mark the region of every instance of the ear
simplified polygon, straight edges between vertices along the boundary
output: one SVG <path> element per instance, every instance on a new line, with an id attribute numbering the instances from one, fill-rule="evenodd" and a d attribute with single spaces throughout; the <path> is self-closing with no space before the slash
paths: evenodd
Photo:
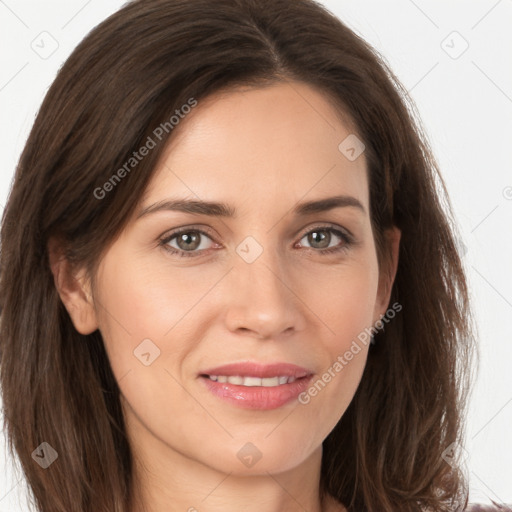
<path id="1" fill-rule="evenodd" d="M 401 235 L 401 231 L 395 226 L 385 231 L 384 235 L 386 239 L 386 244 L 384 260 L 379 278 L 379 282 L 374 314 L 374 322 L 380 319 L 385 313 L 389 306 L 390 298 L 393 285 L 395 279 L 398 266 L 399 250 Z"/>
<path id="2" fill-rule="evenodd" d="M 48 251 L 51 270 L 54 277 L 54 282 L 60 297 L 70 316 L 74 326 L 78 332 L 85 335 L 90 334 L 98 329 L 98 325 L 89 281 L 86 278 L 85 271 L 81 269 L 74 271 L 69 261 L 64 257 L 63 244 L 52 237 L 48 243 Z"/>

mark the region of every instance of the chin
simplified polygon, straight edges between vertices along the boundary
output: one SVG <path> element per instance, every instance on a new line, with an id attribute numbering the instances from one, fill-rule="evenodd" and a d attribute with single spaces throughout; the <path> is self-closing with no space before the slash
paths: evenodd
<path id="1" fill-rule="evenodd" d="M 293 469 L 303 463 L 315 453 L 314 449 L 310 452 L 306 452 L 305 449 L 311 441 L 306 439 L 302 442 L 292 437 L 285 438 L 277 435 L 271 440 L 272 434 L 268 437 L 268 429 L 265 434 L 259 436 L 247 436 L 242 440 L 230 440 L 223 449 L 219 451 L 219 445 L 209 452 L 212 456 L 204 463 L 219 471 L 239 476 L 255 476 L 282 473 Z"/>

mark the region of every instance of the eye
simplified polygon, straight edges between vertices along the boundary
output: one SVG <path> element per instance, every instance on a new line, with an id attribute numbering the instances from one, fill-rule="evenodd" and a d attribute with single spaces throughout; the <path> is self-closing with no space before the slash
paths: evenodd
<path id="1" fill-rule="evenodd" d="M 179 256 L 197 256 L 199 252 L 212 248 L 203 243 L 205 238 L 211 240 L 210 236 L 205 231 L 197 229 L 187 228 L 182 230 L 174 232 L 159 242 L 168 251 Z M 169 245 L 174 242 L 176 246 Z"/>
<path id="2" fill-rule="evenodd" d="M 159 245 L 172 254 L 181 257 L 193 257 L 200 256 L 202 252 L 211 249 L 214 244 L 211 234 L 201 229 L 188 227 L 173 232 L 159 241 Z M 352 237 L 341 230 L 330 226 L 318 226 L 305 233 L 301 238 L 300 242 L 305 239 L 310 246 L 305 248 L 322 255 L 326 255 L 342 251 L 347 251 L 353 243 Z M 208 240 L 213 243 L 208 244 Z M 301 242 L 299 246 L 304 246 Z M 331 245 L 332 241 L 336 244 Z"/>
<path id="3" fill-rule="evenodd" d="M 329 254 L 343 250 L 347 250 L 352 243 L 352 238 L 347 234 L 340 230 L 330 226 L 318 226 L 304 234 L 301 239 L 301 241 L 305 239 L 312 249 L 319 249 L 315 252 L 322 254 Z M 341 245 L 338 241 L 336 245 L 336 239 L 341 240 Z M 334 241 L 335 245 L 330 244 Z"/>

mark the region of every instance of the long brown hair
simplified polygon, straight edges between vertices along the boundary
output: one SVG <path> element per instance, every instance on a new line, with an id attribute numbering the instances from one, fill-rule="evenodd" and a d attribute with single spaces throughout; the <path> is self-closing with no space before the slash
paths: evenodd
<path id="1" fill-rule="evenodd" d="M 130 2 L 90 32 L 65 62 L 45 98 L 18 164 L 1 225 L 0 294 L 1 320 L 0 332 L 1 378 L 5 422 L 11 456 L 17 454 L 39 510 L 43 512 L 127 512 L 130 506 L 132 458 L 123 420 L 118 389 L 98 330 L 88 336 L 77 333 L 57 292 L 49 263 L 48 244 L 51 239 L 60 239 L 66 257 L 73 265 L 85 265 L 92 277 L 103 253 L 121 232 L 148 184 L 160 155 L 174 131 L 161 129 L 157 145 L 119 180 L 113 177 L 164 123 L 193 98 L 197 103 L 211 94 L 241 85 L 258 87 L 282 81 L 304 81 L 328 96 L 339 113 L 352 121 L 365 145 L 370 187 L 371 218 L 380 264 L 386 258 L 385 229 L 395 225 L 402 230 L 399 264 L 390 302 L 402 304 L 402 311 L 376 335 L 359 388 L 342 418 L 324 442 L 320 492 L 331 494 L 351 511 L 455 510 L 452 501 L 467 504 L 467 481 L 455 462 L 464 438 L 464 415 L 470 388 L 473 351 L 473 325 L 464 270 L 457 248 L 457 234 L 445 188 L 412 100 L 378 53 L 325 8 L 311 0 L 143 0 Z M 58 452 L 58 460 L 45 470 L 35 463 L 32 452 L 45 441 Z"/>

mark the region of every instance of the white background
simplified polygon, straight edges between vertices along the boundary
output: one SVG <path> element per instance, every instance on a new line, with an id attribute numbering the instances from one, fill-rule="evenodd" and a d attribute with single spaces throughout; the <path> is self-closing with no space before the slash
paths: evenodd
<path id="1" fill-rule="evenodd" d="M 512 503 L 512 381 L 510 364 L 512 360 L 512 228 L 512 0 L 449 1 L 403 0 L 390 2 L 345 0 L 323 0 L 323 4 L 380 51 L 415 101 L 446 181 L 467 250 L 465 260 L 479 326 L 480 370 L 471 401 L 465 448 L 468 452 L 467 465 L 470 481 L 470 501 L 489 503 L 491 499 Z M 40 104 L 59 67 L 87 32 L 124 3 L 117 0 L 63 0 L 44 1 L 0 0 L 0 209 L 3 209 L 16 164 Z M 5 468 L 0 477 L 0 512 L 28 511 L 24 480 L 14 470 L 1 442 L 1 462 Z"/>

